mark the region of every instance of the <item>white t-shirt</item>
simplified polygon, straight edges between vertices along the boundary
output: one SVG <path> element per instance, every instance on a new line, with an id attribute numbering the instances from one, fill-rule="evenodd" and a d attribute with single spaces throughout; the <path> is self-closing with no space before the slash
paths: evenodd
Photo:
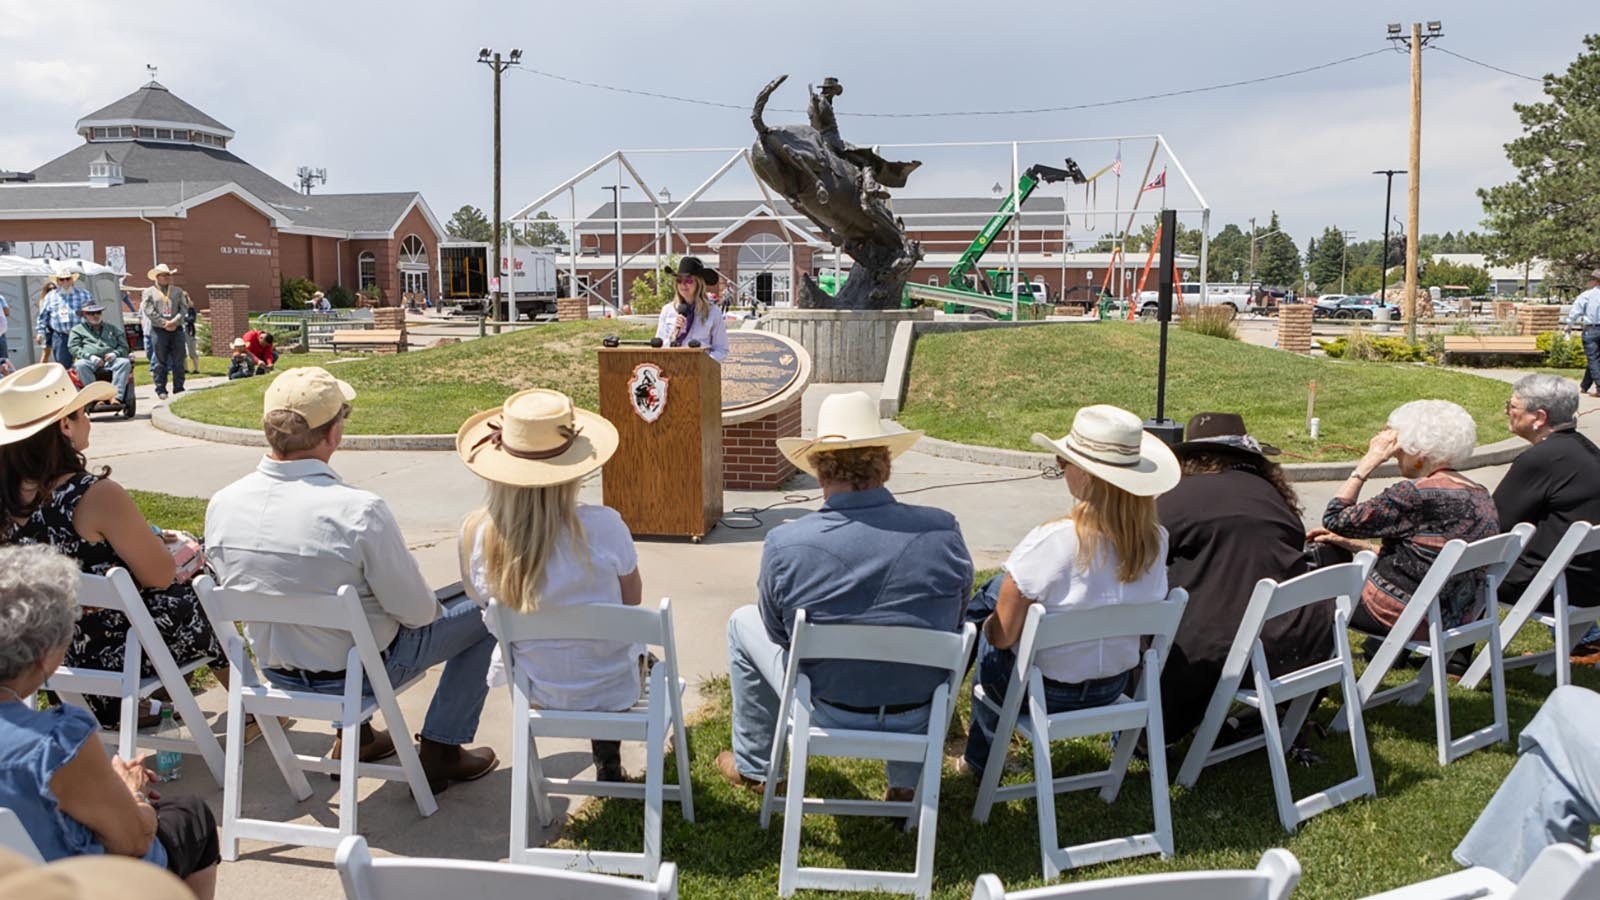
<path id="1" fill-rule="evenodd" d="M 1118 582 L 1116 561 L 1112 558 L 1110 544 L 1103 540 L 1093 564 L 1086 569 L 1078 567 L 1079 543 L 1074 524 L 1069 518 L 1042 524 L 1026 534 L 1002 567 L 1011 576 L 1023 596 L 1041 603 L 1048 614 L 1063 610 L 1092 608 L 1122 603 L 1160 602 L 1167 594 L 1167 531 L 1160 528 L 1159 551 L 1154 565 L 1131 584 Z M 1110 676 L 1133 669 L 1139 659 L 1139 638 L 1116 638 L 1070 644 L 1044 650 L 1037 655 L 1036 663 L 1045 677 L 1058 682 L 1077 683 Z"/>
<path id="2" fill-rule="evenodd" d="M 599 640 L 527 640 L 513 645 L 516 667 L 530 677 L 532 704 L 547 709 L 616 711 L 630 708 L 641 696 L 639 657 L 645 649 L 637 644 Z M 587 603 L 622 604 L 619 577 L 637 570 L 637 554 L 630 534 L 617 511 L 605 506 L 579 505 L 578 518 L 584 533 L 580 548 L 589 551 L 588 564 L 573 554 L 573 542 L 563 541 L 547 559 L 538 607 L 544 610 Z M 469 567 L 473 593 L 493 605 L 498 603 L 486 576 L 481 531 L 474 535 Z M 506 685 L 504 662 L 497 645 L 487 674 L 491 688 Z M 485 612 L 485 625 L 495 634 L 495 617 Z"/>

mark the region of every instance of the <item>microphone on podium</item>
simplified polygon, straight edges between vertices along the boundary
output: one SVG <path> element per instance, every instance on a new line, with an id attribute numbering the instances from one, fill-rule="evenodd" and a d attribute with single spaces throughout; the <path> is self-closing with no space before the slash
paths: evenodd
<path id="1" fill-rule="evenodd" d="M 661 348 L 664 344 L 663 340 L 659 337 L 654 337 L 650 339 L 649 344 L 652 348 Z"/>

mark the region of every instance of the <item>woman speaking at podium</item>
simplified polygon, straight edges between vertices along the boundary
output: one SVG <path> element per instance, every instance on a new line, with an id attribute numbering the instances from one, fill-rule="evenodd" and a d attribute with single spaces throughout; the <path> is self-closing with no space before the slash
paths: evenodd
<path id="1" fill-rule="evenodd" d="M 707 285 L 712 274 L 697 257 L 685 256 L 679 263 L 675 276 L 676 300 L 662 309 L 656 335 L 666 347 L 686 347 L 693 344 L 708 350 L 710 356 L 720 364 L 728 353 L 728 337 L 722 309 L 708 300 Z"/>

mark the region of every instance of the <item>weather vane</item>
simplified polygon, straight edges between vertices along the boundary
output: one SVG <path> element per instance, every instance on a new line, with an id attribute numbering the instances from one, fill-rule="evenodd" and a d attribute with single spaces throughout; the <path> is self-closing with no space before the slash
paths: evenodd
<path id="1" fill-rule="evenodd" d="M 150 64 L 146 64 L 145 67 L 152 83 L 156 81 L 157 73 L 158 69 L 157 66 Z"/>

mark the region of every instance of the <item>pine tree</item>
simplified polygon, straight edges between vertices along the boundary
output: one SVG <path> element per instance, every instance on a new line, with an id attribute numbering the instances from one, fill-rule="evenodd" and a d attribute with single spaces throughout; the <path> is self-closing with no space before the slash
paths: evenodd
<path id="1" fill-rule="evenodd" d="M 454 240 L 487 242 L 492 240 L 492 227 L 483 212 L 475 206 L 464 205 L 453 214 L 446 224 L 447 235 Z"/>
<path id="2" fill-rule="evenodd" d="M 1341 275 L 1350 263 L 1346 256 L 1347 250 L 1343 232 L 1336 226 L 1327 226 L 1319 239 L 1308 243 L 1307 260 L 1308 279 L 1317 284 L 1321 292 L 1337 291 Z"/>
<path id="3" fill-rule="evenodd" d="M 1265 235 L 1257 240 L 1258 255 L 1257 278 L 1259 282 L 1269 285 L 1299 289 L 1301 284 L 1301 271 L 1300 254 L 1292 237 L 1280 230 L 1278 214 L 1273 211 L 1268 224 L 1263 228 L 1258 229 L 1258 234 Z"/>

